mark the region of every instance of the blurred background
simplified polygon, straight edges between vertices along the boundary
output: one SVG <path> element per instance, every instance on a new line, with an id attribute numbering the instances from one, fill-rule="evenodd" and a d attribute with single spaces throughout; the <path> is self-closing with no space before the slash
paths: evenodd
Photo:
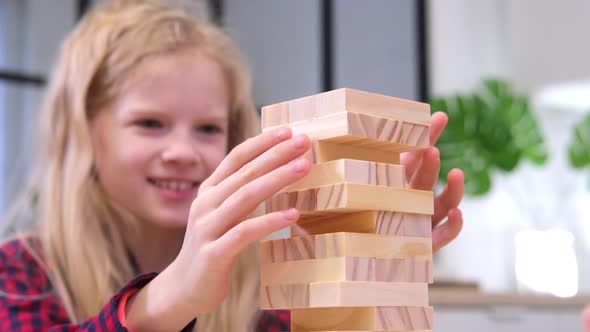
<path id="1" fill-rule="evenodd" d="M 255 102 L 260 106 L 337 88 L 348 87 L 431 103 L 432 111 L 447 111 L 451 122 L 440 142 L 443 186 L 445 172 L 457 166 L 466 172 L 467 194 L 463 204 L 465 227 L 458 239 L 435 256 L 435 284 L 431 289 L 431 299 L 436 308 L 436 331 L 581 331 L 578 314 L 590 291 L 590 46 L 586 43 L 590 2 L 582 0 L 475 0 L 297 0 L 200 0 L 201 5 L 229 32 L 245 53 L 253 71 Z M 15 192 L 22 187 L 34 149 L 31 141 L 41 94 L 63 37 L 87 9 L 101 1 L 79 0 L 0 0 L 0 212 L 4 212 Z"/>

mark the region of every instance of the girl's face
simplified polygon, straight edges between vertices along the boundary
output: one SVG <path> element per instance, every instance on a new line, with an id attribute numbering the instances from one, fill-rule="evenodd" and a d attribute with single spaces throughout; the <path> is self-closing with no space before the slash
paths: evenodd
<path id="1" fill-rule="evenodd" d="M 222 69 L 218 64 L 197 50 L 192 49 L 151 57 L 140 63 L 135 69 L 117 98 L 94 118 L 91 127 L 98 179 L 109 197 L 132 212 L 140 219 L 162 227 L 180 228 L 186 225 L 191 203 L 196 196 L 199 186 L 215 169 L 225 156 L 228 142 L 229 97 Z"/>

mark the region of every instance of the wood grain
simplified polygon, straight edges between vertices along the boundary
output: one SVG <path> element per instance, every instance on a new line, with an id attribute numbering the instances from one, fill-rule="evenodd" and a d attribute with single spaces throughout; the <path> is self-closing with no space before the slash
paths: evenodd
<path id="1" fill-rule="evenodd" d="M 416 237 L 426 237 L 430 238 L 432 235 L 432 224 L 430 215 L 388 211 L 368 211 L 362 212 L 343 214 L 332 216 L 324 216 L 316 218 L 309 217 L 303 218 L 295 225 L 291 227 L 291 236 L 299 236 L 341 232 L 368 233 L 387 235 L 409 236 Z"/>
<path id="2" fill-rule="evenodd" d="M 260 241 L 260 259 L 262 264 L 275 263 L 297 260 L 314 259 L 349 256 L 354 257 L 370 257 L 387 259 L 426 258 L 430 259 L 432 255 L 432 242 L 430 238 L 389 236 L 374 234 L 350 233 L 341 232 L 297 237 L 274 240 Z"/>
<path id="3" fill-rule="evenodd" d="M 294 284 L 316 282 L 343 281 L 363 281 L 432 283 L 432 258 L 382 259 L 367 257 L 333 257 L 333 258 L 302 260 L 265 264 L 261 264 L 261 285 Z"/>
<path id="4" fill-rule="evenodd" d="M 361 282 L 315 282 L 307 284 L 273 285 L 261 287 L 261 310 L 275 309 L 343 307 L 374 306 L 428 306 L 428 284 L 422 283 Z"/>
<path id="5" fill-rule="evenodd" d="M 291 284 L 287 285 L 260 286 L 260 309 L 265 310 L 276 309 L 306 308 L 310 306 L 310 297 L 309 290 L 310 292 L 309 284 Z"/>
<path id="6" fill-rule="evenodd" d="M 262 107 L 262 127 L 266 128 L 319 117 L 329 114 L 345 111 L 359 113 L 396 120 L 400 120 L 426 124 L 430 124 L 430 108 L 428 104 L 348 88 L 343 88 Z"/>
<path id="7" fill-rule="evenodd" d="M 389 152 L 401 152 L 417 150 L 427 148 L 429 144 L 429 127 L 425 125 L 377 117 L 349 112 L 340 112 L 308 120 L 290 123 L 289 125 L 294 135 L 303 134 L 309 135 L 310 139 L 345 144 L 353 146 Z"/>
<path id="8" fill-rule="evenodd" d="M 291 310 L 291 331 L 295 332 L 300 331 L 325 331 L 329 330 L 338 331 L 355 331 L 360 330 L 383 331 L 406 331 L 429 330 L 433 328 L 433 307 L 347 307 L 345 308 L 317 308 L 295 309 Z"/>
<path id="9" fill-rule="evenodd" d="M 297 208 L 303 217 L 318 215 L 324 216 L 328 213 L 342 213 L 357 212 L 369 210 L 376 210 L 425 214 L 431 215 L 434 209 L 433 192 L 371 185 L 345 183 L 298 191 L 278 193 L 265 202 L 266 213 L 281 211 L 290 208 Z"/>
<path id="10" fill-rule="evenodd" d="M 284 189 L 266 202 L 266 212 L 272 212 L 294 207 L 300 211 L 302 217 L 291 229 L 293 238 L 265 241 L 260 244 L 261 276 L 260 298 L 262 309 L 292 309 L 292 332 L 317 331 L 431 331 L 433 309 L 428 306 L 428 283 L 432 283 L 432 241 L 431 216 L 434 211 L 434 196 L 432 192 L 408 189 L 404 168 L 400 164 L 400 153 L 429 148 L 430 105 L 352 89 L 345 88 L 262 107 L 262 126 L 265 131 L 281 125 L 290 126 L 294 135 L 307 134 L 312 141 L 311 148 L 304 156 L 314 163 L 308 176 Z"/>
<path id="11" fill-rule="evenodd" d="M 340 159 L 352 159 L 369 161 L 390 164 L 400 164 L 400 152 L 389 152 L 385 153 L 380 150 L 363 147 L 359 147 L 331 142 L 325 141 L 312 141 L 310 149 L 305 153 L 304 157 L 308 159 L 313 164 Z"/>
<path id="12" fill-rule="evenodd" d="M 296 191 L 330 185 L 345 183 L 363 184 L 372 185 L 379 185 L 398 188 L 406 188 L 405 168 L 400 165 L 396 165 L 360 160 L 341 159 L 312 165 L 309 173 L 305 177 L 289 186 L 285 187 L 282 191 Z"/>

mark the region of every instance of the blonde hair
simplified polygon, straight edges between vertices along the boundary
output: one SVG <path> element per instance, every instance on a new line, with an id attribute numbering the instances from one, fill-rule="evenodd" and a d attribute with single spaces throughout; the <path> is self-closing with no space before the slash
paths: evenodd
<path id="1" fill-rule="evenodd" d="M 85 16 L 64 42 L 47 91 L 42 110 L 38 159 L 31 183 L 28 199 L 36 201 L 34 230 L 41 240 L 43 252 L 34 254 L 42 256 L 55 291 L 61 299 L 72 322 L 77 323 L 97 314 L 111 296 L 135 275 L 128 250 L 131 246 L 129 237 L 138 226 L 131 215 L 122 206 L 116 206 L 108 199 L 93 175 L 94 158 L 89 131 L 90 122 L 99 110 L 115 98 L 121 86 L 139 61 L 149 56 L 168 53 L 187 48 L 197 48 L 223 67 L 230 93 L 229 150 L 258 132 L 258 121 L 251 98 L 250 77 L 235 45 L 220 29 L 203 18 L 196 18 L 186 11 L 157 1 L 141 0 L 118 0 L 99 5 Z M 230 293 L 219 309 L 198 319 L 197 327 L 199 331 L 247 331 L 257 306 L 256 258 L 254 247 L 241 255 L 233 271 Z M 25 210 L 22 205 L 20 215 L 24 215 Z"/>

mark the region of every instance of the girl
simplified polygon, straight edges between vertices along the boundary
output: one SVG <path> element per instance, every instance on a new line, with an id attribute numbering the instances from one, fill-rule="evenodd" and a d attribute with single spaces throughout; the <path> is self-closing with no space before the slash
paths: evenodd
<path id="1" fill-rule="evenodd" d="M 305 176 L 311 165 L 301 157 L 311 144 L 306 136 L 294 137 L 285 127 L 256 136 L 258 120 L 250 96 L 250 81 L 236 47 L 220 30 L 203 20 L 195 19 L 182 11 L 153 1 L 114 1 L 93 9 L 66 39 L 50 83 L 41 117 L 39 162 L 32 181 L 31 190 L 16 219 L 33 218 L 33 226 L 26 234 L 4 244 L 0 249 L 0 330 L 10 331 L 187 331 L 198 327 L 198 331 L 288 331 L 288 316 L 283 312 L 269 312 L 257 316 L 257 270 L 254 243 L 273 232 L 293 224 L 299 216 L 296 210 L 254 216 L 256 207 L 285 186 Z M 433 228 L 448 216 L 448 221 L 432 231 L 435 251 L 458 235 L 462 220 L 458 208 L 463 188 L 462 173 L 456 169 L 449 176 L 449 185 L 436 200 Z M 438 151 L 434 147 L 422 154 L 403 155 L 414 188 L 431 190 L 438 176 Z M 432 143 L 437 139 L 447 122 L 443 113 L 432 115 Z"/>

